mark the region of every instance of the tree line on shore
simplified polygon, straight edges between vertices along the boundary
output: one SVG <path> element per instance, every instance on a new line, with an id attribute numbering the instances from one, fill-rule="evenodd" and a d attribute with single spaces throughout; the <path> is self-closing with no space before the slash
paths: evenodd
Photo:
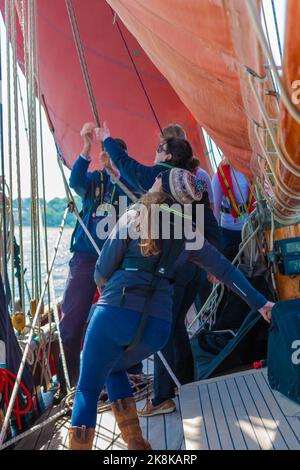
<path id="1" fill-rule="evenodd" d="M 58 227 L 60 224 L 65 210 L 67 205 L 67 198 L 62 198 L 56 197 L 49 201 L 46 201 L 46 209 L 47 227 Z M 23 226 L 31 226 L 31 198 L 22 198 L 22 218 Z M 66 227 L 73 228 L 76 222 L 75 214 L 69 214 L 66 221 Z M 18 224 L 18 202 L 16 198 L 13 202 L 13 206 L 14 218 L 15 224 Z M 81 209 L 81 201 L 79 197 L 75 195 L 75 201 L 79 210 Z M 42 218 L 44 218 L 44 206 L 43 199 L 40 199 L 40 203 Z"/>

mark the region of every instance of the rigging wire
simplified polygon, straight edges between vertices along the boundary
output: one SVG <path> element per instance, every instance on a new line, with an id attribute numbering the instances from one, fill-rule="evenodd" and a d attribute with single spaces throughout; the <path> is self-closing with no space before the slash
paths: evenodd
<path id="1" fill-rule="evenodd" d="M 71 25 L 73 36 L 77 51 L 83 75 L 84 80 L 86 87 L 92 111 L 96 122 L 98 127 L 101 126 L 94 94 L 88 69 L 83 46 L 81 39 L 77 21 L 75 12 L 72 0 L 66 0 L 66 4 L 69 17 Z"/>
<path id="2" fill-rule="evenodd" d="M 13 180 L 12 147 L 12 120 L 11 116 L 12 114 L 11 91 L 11 62 L 9 42 L 10 38 L 11 29 L 10 24 L 10 0 L 5 0 L 5 11 L 6 33 L 6 52 L 7 74 L 7 109 L 8 131 L 8 148 L 9 170 L 10 203 L 11 208 L 10 215 L 10 228 L 11 248 L 10 246 L 11 254 L 11 280 L 10 284 L 11 288 L 11 312 L 14 312 L 15 304 L 14 306 L 15 298 L 15 286 L 14 263 L 14 227 L 13 204 Z"/>
<path id="3" fill-rule="evenodd" d="M 40 141 L 40 151 L 41 163 L 42 183 L 43 205 L 43 219 L 42 217 L 40 204 L 38 205 L 40 216 L 41 231 L 44 227 L 44 232 L 42 238 L 43 248 L 45 256 L 46 270 L 47 274 L 49 271 L 49 254 L 48 235 L 47 218 L 46 199 L 45 176 L 44 153 L 43 130 L 42 122 L 41 99 L 40 73 L 39 52 L 38 20 L 37 7 L 37 1 L 35 0 L 34 5 L 35 26 L 36 52 L 36 78 L 38 94 L 39 110 L 39 119 Z M 47 289 L 48 301 L 48 319 L 50 331 L 51 336 L 51 300 L 50 289 L 51 279 Z M 51 348 L 51 342 L 49 341 L 47 357 L 49 362 L 50 358 Z"/>
<path id="4" fill-rule="evenodd" d="M 20 367 L 18 371 L 16 379 L 7 410 L 2 427 L 0 431 L 0 448 L 5 438 L 7 429 L 15 400 L 17 395 L 26 363 L 26 359 L 30 349 L 30 345 L 34 334 L 37 323 L 39 321 L 42 308 L 43 300 L 51 274 L 53 270 L 56 257 L 61 240 L 66 221 L 69 211 L 69 207 L 65 210 L 59 230 L 59 232 L 56 243 L 54 248 L 52 257 L 49 268 L 49 271 L 45 280 L 37 308 L 36 313 L 31 324 L 26 344 L 21 361 Z"/>
<path id="5" fill-rule="evenodd" d="M 16 23 L 14 3 L 13 0 L 11 0 L 11 8 L 10 12 L 11 16 L 11 33 L 12 55 L 13 77 L 14 114 L 15 142 L 16 161 L 17 177 L 17 188 L 18 210 L 19 238 L 21 273 L 21 306 L 25 311 L 25 291 L 24 268 L 24 253 L 23 232 L 22 209 L 21 180 L 20 157 L 19 132 L 19 124 L 18 101 L 17 74 L 17 59 L 16 36 Z"/>
<path id="6" fill-rule="evenodd" d="M 3 232 L 3 247 L 0 247 L 3 251 L 2 263 L 3 281 L 7 298 L 9 298 L 10 292 L 7 269 L 7 216 L 5 208 L 6 208 L 5 185 L 5 168 L 4 151 L 3 128 L 3 110 L 2 95 L 3 97 L 2 88 L 2 52 L 1 37 L 0 39 L 0 101 L 0 141 L 1 163 L 1 173 L 2 195 L 2 202 Z"/>
<path id="7" fill-rule="evenodd" d="M 115 13 L 111 7 L 109 7 L 115 20 L 114 23 L 117 27 L 119 33 L 123 42 L 129 57 L 137 76 L 142 88 L 145 95 L 147 101 L 153 114 L 155 120 L 157 124 L 160 131 L 161 135 L 163 135 L 163 132 L 162 127 L 159 120 L 156 112 L 152 103 L 149 95 L 140 73 L 133 58 L 126 40 L 118 21 L 116 18 Z"/>

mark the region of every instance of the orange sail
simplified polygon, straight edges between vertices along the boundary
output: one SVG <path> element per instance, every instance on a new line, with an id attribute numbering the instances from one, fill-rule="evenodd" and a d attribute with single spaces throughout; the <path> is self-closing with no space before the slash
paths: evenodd
<path id="1" fill-rule="evenodd" d="M 283 75 L 284 85 L 290 98 L 294 96 L 293 105 L 296 106 L 300 114 L 299 72 L 300 60 L 300 30 L 298 24 L 300 13 L 300 2 L 297 0 L 289 0 L 287 5 L 285 46 L 283 68 Z M 300 174 L 300 126 L 291 115 L 282 101 L 281 103 L 281 119 L 279 137 L 279 141 L 282 152 L 289 164 Z M 283 186 L 290 195 L 283 191 L 277 188 L 277 195 L 280 200 L 287 208 L 284 212 L 285 216 L 291 214 L 289 208 L 295 208 L 300 210 L 300 177 L 295 175 L 281 163 L 277 164 L 277 174 Z"/>
<path id="2" fill-rule="evenodd" d="M 171 122 L 177 122 L 184 127 L 192 144 L 196 156 L 200 158 L 203 168 L 210 169 L 209 161 L 204 154 L 204 140 L 194 116 L 182 103 L 167 81 L 152 63 L 137 42 L 120 22 L 120 27 L 125 40 L 124 42 L 114 22 L 114 15 L 105 0 L 72 0 L 84 49 L 100 118 L 108 122 L 113 136 L 125 138 L 130 154 L 145 164 L 152 164 L 160 130 L 146 96 L 147 94 L 161 127 L 165 126 Z M 41 93 L 44 95 L 50 116 L 55 128 L 56 140 L 68 165 L 70 167 L 81 149 L 82 142 L 79 133 L 83 122 L 93 120 L 92 114 L 78 59 L 66 6 L 65 0 L 37 0 L 37 11 Z M 23 37 L 21 27 L 18 21 L 18 57 L 20 65 L 24 68 Z M 27 2 L 16 1 L 20 23 L 24 22 L 24 12 Z M 143 89 L 128 54 L 127 47 L 133 59 L 145 89 Z M 4 17 L 4 0 L 0 0 L 0 6 Z M 95 165 L 98 151 L 94 147 Z"/>
<path id="3" fill-rule="evenodd" d="M 246 2 L 238 0 L 190 0 L 186 1 L 178 0 L 107 0 L 139 42 L 150 58 L 174 88 L 182 100 L 236 168 L 250 174 L 250 161 L 253 155 L 252 128 L 252 119 L 260 122 L 260 115 L 250 91 L 244 66 L 251 68 L 258 74 L 262 75 L 263 60 L 254 30 L 249 19 Z"/>

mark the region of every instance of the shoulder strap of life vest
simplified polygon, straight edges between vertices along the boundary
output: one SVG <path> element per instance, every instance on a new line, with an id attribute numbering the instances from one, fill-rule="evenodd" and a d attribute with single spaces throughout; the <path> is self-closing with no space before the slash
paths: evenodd
<path id="1" fill-rule="evenodd" d="M 217 172 L 219 181 L 221 185 L 223 192 L 230 206 L 230 212 L 232 216 L 236 219 L 242 217 L 243 213 L 239 210 L 239 206 L 237 201 L 231 176 L 230 165 L 221 163 L 218 168 Z"/>

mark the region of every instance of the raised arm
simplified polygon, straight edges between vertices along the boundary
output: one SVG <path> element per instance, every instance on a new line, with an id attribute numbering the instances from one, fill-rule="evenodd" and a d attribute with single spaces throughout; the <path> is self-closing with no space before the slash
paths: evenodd
<path id="1" fill-rule="evenodd" d="M 91 177 L 92 173 L 88 173 L 88 169 L 91 159 L 90 154 L 93 138 L 93 134 L 95 127 L 95 123 L 85 123 L 80 133 L 83 141 L 83 147 L 79 157 L 74 164 L 72 168 L 69 182 L 71 187 L 80 197 L 84 198 L 90 188 L 92 176 Z"/>
<path id="2" fill-rule="evenodd" d="M 104 127 L 95 130 L 97 140 L 102 141 L 105 149 L 120 172 L 125 181 L 127 181 L 134 190 L 143 193 L 149 190 L 151 186 L 152 186 L 157 175 L 157 168 L 141 164 L 129 156 L 125 150 L 121 148 L 117 142 L 112 138 L 110 136 L 110 132 L 105 123 L 104 122 Z"/>
<path id="3" fill-rule="evenodd" d="M 189 251 L 189 260 L 198 265 L 208 272 L 215 276 L 220 281 L 226 285 L 237 294 L 249 305 L 251 309 L 260 311 L 266 320 L 267 320 L 262 310 L 268 303 L 267 299 L 255 289 L 252 286 L 241 272 L 236 268 L 219 252 L 205 240 L 202 250 L 193 251 Z"/>
<path id="4" fill-rule="evenodd" d="M 75 162 L 72 168 L 69 181 L 70 187 L 75 190 L 76 193 L 82 198 L 84 198 L 90 188 L 92 178 L 92 174 L 87 171 L 91 160 L 86 159 L 81 154 Z"/>

